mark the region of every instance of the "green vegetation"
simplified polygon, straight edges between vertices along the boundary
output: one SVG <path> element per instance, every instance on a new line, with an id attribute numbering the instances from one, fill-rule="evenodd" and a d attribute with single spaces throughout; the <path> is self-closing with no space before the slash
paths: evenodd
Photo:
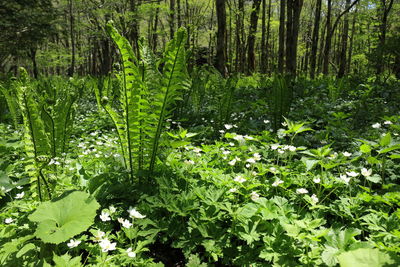
<path id="1" fill-rule="evenodd" d="M 0 3 L 0 16 L 7 9 L 11 15 L 0 17 L 0 32 L 4 32 L 7 40 L 0 42 L 1 73 L 0 86 L 0 266 L 342 266 L 400 266 L 400 83 L 395 63 L 399 58 L 395 47 L 398 22 L 392 14 L 400 10 L 400 5 L 390 0 L 370 1 L 325 1 L 315 0 L 293 1 L 181 1 L 109 1 L 102 6 L 94 0 L 85 4 L 78 0 Z M 209 52 L 200 53 L 205 40 L 209 41 Z M 371 37 L 362 31 L 369 27 L 375 27 Z M 80 7 L 88 11 L 88 17 L 81 17 Z M 47 52 L 50 56 L 46 67 L 43 57 Z M 96 26 L 88 32 L 83 31 L 87 25 Z M 57 6 L 64 11 L 61 15 L 54 11 Z M 367 17 L 377 13 L 376 22 Z M 211 66 L 215 52 L 217 64 Z M 261 37 L 256 31 L 261 22 Z M 318 13 L 314 21 L 307 17 Z M 147 25 L 148 32 L 138 32 Z"/>

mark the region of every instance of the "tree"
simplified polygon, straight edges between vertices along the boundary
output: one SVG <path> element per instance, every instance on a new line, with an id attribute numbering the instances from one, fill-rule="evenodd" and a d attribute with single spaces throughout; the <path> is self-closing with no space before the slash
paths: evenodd
<path id="1" fill-rule="evenodd" d="M 227 76 L 226 63 L 226 17 L 225 0 L 216 0 L 216 8 L 217 20 L 218 28 L 217 32 L 216 63 L 216 67 L 223 76 Z"/>
<path id="2" fill-rule="evenodd" d="M 255 35 L 257 31 L 258 18 L 258 14 L 260 9 L 261 0 L 253 0 L 252 10 L 250 20 L 250 25 L 248 39 L 248 68 L 247 72 L 250 73 L 254 72 L 255 68 L 255 54 L 254 50 L 255 46 Z"/>
<path id="3" fill-rule="evenodd" d="M 285 34 L 285 27 L 284 25 L 285 21 L 286 1 L 287 0 L 282 0 L 280 1 L 280 5 L 279 30 L 279 42 L 278 61 L 278 69 L 279 73 L 283 73 L 284 69 L 284 58 L 285 44 L 284 40 Z"/>
<path id="4" fill-rule="evenodd" d="M 286 33 L 286 68 L 287 72 L 294 76 L 296 75 L 297 59 L 297 51 L 298 37 L 300 22 L 300 16 L 303 4 L 303 0 L 287 0 L 287 21 L 286 26 L 287 24 Z"/>
<path id="5" fill-rule="evenodd" d="M 310 63 L 310 77 L 313 79 L 315 76 L 315 72 L 317 56 L 317 51 L 319 39 L 319 32 L 320 22 L 321 12 L 322 0 L 317 0 L 315 14 L 314 24 L 312 36 L 311 52 Z"/>
<path id="6" fill-rule="evenodd" d="M 50 0 L 14 0 L 12 1 L 2 1 L 0 4 L 0 33 L 2 37 L 2 41 L 0 43 L 0 59 L 1 63 L 0 70 L 4 71 L 5 65 L 8 61 L 7 59 L 17 58 L 28 54 L 32 62 L 34 78 L 37 78 L 39 73 L 36 61 L 36 52 L 38 48 L 46 38 L 50 36 L 55 30 L 53 26 L 53 21 L 55 20 L 56 14 L 53 8 Z"/>

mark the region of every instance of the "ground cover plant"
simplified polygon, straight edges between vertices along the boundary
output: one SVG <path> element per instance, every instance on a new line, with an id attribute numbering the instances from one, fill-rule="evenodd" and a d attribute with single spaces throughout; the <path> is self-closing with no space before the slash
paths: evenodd
<path id="1" fill-rule="evenodd" d="M 110 12 L 112 5 L 87 10 L 93 21 L 82 18 L 82 22 L 93 23 L 102 40 L 87 62 L 76 54 L 70 58 L 48 58 L 50 75 L 39 75 L 36 59 L 36 45 L 43 36 L 57 30 L 27 13 L 18 14 L 19 1 L 8 10 L 20 15 L 21 24 L 16 37 L 23 41 L 35 32 L 35 28 L 24 28 L 23 20 L 32 20 L 43 27 L 27 48 L 22 42 L 15 49 L 29 49 L 32 66 L 25 64 L 0 78 L 0 266 L 278 266 L 400 266 L 400 82 L 394 64 L 399 56 L 392 47 L 398 37 L 390 31 L 383 41 L 382 18 L 379 37 L 359 36 L 355 14 L 366 16 L 376 9 L 382 16 L 400 8 L 390 0 L 364 4 L 348 0 L 332 11 L 332 1 L 298 1 L 300 7 L 289 1 L 282 21 L 272 20 L 283 1 L 249 1 L 230 2 L 235 13 L 237 38 L 244 39 L 239 16 L 249 13 L 249 38 L 243 48 L 239 41 L 233 57 L 234 47 L 226 37 L 208 45 L 217 50 L 215 67 L 209 62 L 213 52 L 201 53 L 198 42 L 203 42 L 202 28 L 193 21 L 178 29 L 171 26 L 166 38 L 158 28 L 181 18 L 181 2 L 177 0 L 180 8 L 163 4 L 130 2 L 131 13 L 125 14 L 123 6 L 117 6 L 120 14 Z M 338 15 L 329 26 L 330 17 L 326 18 L 326 34 L 337 34 L 334 47 L 324 38 L 325 46 L 299 45 L 299 57 L 289 41 L 276 40 L 277 49 L 285 41 L 285 51 L 269 49 L 267 32 L 281 34 L 276 25 L 286 23 L 282 37 L 297 38 L 296 25 L 303 3 L 316 14 L 323 8 Z M 263 10 L 262 47 L 269 53 L 260 52 L 260 73 L 255 66 L 254 43 L 260 6 Z M 343 41 L 350 34 L 357 54 L 362 48 L 361 41 L 370 42 L 376 38 L 380 45 L 365 54 L 351 55 Z M 72 42 L 82 39 L 83 32 L 74 32 L 73 7 L 81 2 L 70 0 L 68 4 L 71 49 L 80 46 Z M 129 27 L 143 28 L 136 16 L 151 16 L 147 40 Z M 97 69 L 96 53 L 104 70 L 85 76 L 84 65 Z M 203 15 L 187 1 L 185 10 L 201 20 Z M 34 12 L 54 16 L 44 5 L 31 5 Z M 72 60 L 67 77 L 60 75 L 64 60 Z M 0 56 L 14 43 L 9 40 L 0 44 Z M 221 2 L 216 0 L 217 21 L 226 15 L 220 14 Z M 321 49 L 319 59 L 311 57 L 317 48 Z M 337 75 L 328 75 L 333 65 Z M 316 40 L 310 30 L 306 38 Z M 167 21 L 161 15 L 169 9 Z M 353 18 L 353 33 L 348 31 Z M 373 67 L 362 66 L 367 60 Z M 344 49 L 345 60 L 339 56 Z M 285 65 L 279 57 L 284 54 Z"/>

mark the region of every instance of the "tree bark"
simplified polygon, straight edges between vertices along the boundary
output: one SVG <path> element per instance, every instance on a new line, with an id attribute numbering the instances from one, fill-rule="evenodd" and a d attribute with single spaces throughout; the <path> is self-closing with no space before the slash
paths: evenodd
<path id="1" fill-rule="evenodd" d="M 339 22 L 341 17 L 349 11 L 353 6 L 359 2 L 359 0 L 356 0 L 342 12 L 339 14 L 334 23 L 332 27 L 331 28 L 331 23 L 330 18 L 331 20 L 332 4 L 332 0 L 328 0 L 328 9 L 327 22 L 326 39 L 324 51 L 324 59 L 323 72 L 326 76 L 329 72 L 329 55 L 331 47 L 331 43 L 332 37 Z"/>
<path id="2" fill-rule="evenodd" d="M 174 38 L 175 28 L 175 0 L 170 0 L 170 8 L 169 15 L 170 33 L 170 39 L 172 40 Z"/>
<path id="3" fill-rule="evenodd" d="M 322 0 L 317 0 L 315 13 L 315 17 L 313 30 L 312 39 L 311 53 L 310 62 L 310 75 L 311 79 L 314 79 L 315 75 L 316 62 L 317 58 L 317 54 L 319 38 L 319 32 L 320 22 L 321 12 Z"/>
<path id="4" fill-rule="evenodd" d="M 303 4 L 303 0 L 288 0 L 287 11 L 287 20 L 286 51 L 286 68 L 287 72 L 294 76 L 296 75 L 297 61 L 297 50 L 298 36 L 299 30 L 300 16 Z"/>
<path id="5" fill-rule="evenodd" d="M 284 69 L 284 58 L 285 44 L 284 39 L 285 41 L 285 24 L 284 26 L 285 20 L 286 4 L 286 0 L 281 0 L 280 3 L 280 16 L 279 35 L 279 42 L 278 61 L 278 69 L 279 73 L 283 73 Z"/>
<path id="6" fill-rule="evenodd" d="M 70 76 L 70 77 L 74 75 L 75 65 L 75 44 L 74 25 L 73 4 L 73 0 L 69 0 L 68 4 L 69 6 L 69 11 L 70 29 L 71 47 L 71 64 L 68 70 L 68 76 Z"/>
<path id="7" fill-rule="evenodd" d="M 348 14 L 346 14 L 344 18 L 341 45 L 340 53 L 339 58 L 339 65 L 338 78 L 342 78 L 345 74 L 346 70 L 347 60 L 346 56 L 347 54 L 348 34 L 349 30 L 349 23 Z M 346 0 L 346 10 L 350 5 L 350 1 L 352 0 Z"/>
<path id="8" fill-rule="evenodd" d="M 376 68 L 376 74 L 378 75 L 382 73 L 383 72 L 385 48 L 386 39 L 387 25 L 388 15 L 392 8 L 394 0 L 390 0 L 389 4 L 384 0 L 380 0 L 381 8 L 382 12 L 381 17 L 381 21 L 379 26 L 380 30 L 379 38 L 378 53 Z"/>
<path id="9" fill-rule="evenodd" d="M 248 68 L 247 73 L 249 74 L 254 72 L 255 70 L 255 51 L 254 53 L 255 45 L 255 35 L 257 31 L 258 17 L 259 10 L 260 8 L 261 0 L 253 0 L 252 10 L 250 18 L 250 23 L 248 39 Z"/>
<path id="10" fill-rule="evenodd" d="M 223 76 L 225 77 L 227 76 L 226 63 L 226 56 L 225 51 L 226 46 L 225 42 L 226 38 L 225 39 L 226 33 L 226 17 L 225 0 L 216 0 L 216 6 L 217 22 L 218 28 L 217 32 L 216 63 L 216 67 Z"/>

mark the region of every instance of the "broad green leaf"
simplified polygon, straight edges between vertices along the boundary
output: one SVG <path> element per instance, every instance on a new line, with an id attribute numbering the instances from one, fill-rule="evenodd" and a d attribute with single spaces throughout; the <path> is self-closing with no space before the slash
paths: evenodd
<path id="1" fill-rule="evenodd" d="M 371 152 L 371 148 L 370 145 L 366 144 L 362 144 L 360 147 L 360 151 L 363 153 L 369 153 Z"/>
<path id="2" fill-rule="evenodd" d="M 374 183 L 378 183 L 382 180 L 381 179 L 380 175 L 376 174 L 366 177 L 366 179 Z"/>
<path id="3" fill-rule="evenodd" d="M 307 172 L 308 171 L 312 169 L 318 162 L 318 160 L 311 159 L 303 157 L 301 160 L 306 167 Z"/>
<path id="4" fill-rule="evenodd" d="M 55 254 L 54 253 L 53 260 L 55 264 L 55 267 L 77 267 L 82 266 L 81 262 L 81 257 L 79 256 L 72 258 L 70 255 L 66 254 L 59 256 Z"/>
<path id="5" fill-rule="evenodd" d="M 47 243 L 51 243 L 58 244 L 64 242 L 78 234 L 84 231 L 91 226 L 96 215 L 96 211 L 100 206 L 95 199 L 85 192 L 77 191 L 63 194 L 58 200 L 45 202 L 41 203 L 35 212 L 30 215 L 29 218 L 32 222 L 37 222 L 38 226 L 35 233 L 36 237 Z"/>
<path id="6" fill-rule="evenodd" d="M 362 248 L 342 253 L 338 257 L 338 259 L 341 267 L 371 267 L 392 266 L 399 266 L 400 262 L 396 259 L 392 257 L 388 254 L 380 251 L 374 248 Z"/>
<path id="7" fill-rule="evenodd" d="M 383 146 L 387 146 L 391 143 L 392 137 L 391 139 L 391 135 L 392 134 L 388 133 L 380 139 L 380 146 L 385 147 Z"/>
<path id="8" fill-rule="evenodd" d="M 400 149 L 400 144 L 397 144 L 393 145 L 379 151 L 380 154 L 383 154 L 391 151 Z"/>

